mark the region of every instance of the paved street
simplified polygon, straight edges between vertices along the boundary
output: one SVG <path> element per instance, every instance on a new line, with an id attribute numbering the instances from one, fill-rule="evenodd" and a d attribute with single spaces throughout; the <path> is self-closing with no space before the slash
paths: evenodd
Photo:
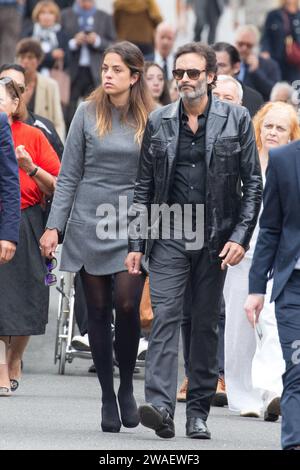
<path id="1" fill-rule="evenodd" d="M 280 423 L 266 423 L 259 419 L 243 418 L 229 414 L 227 409 L 213 408 L 208 423 L 213 437 L 211 441 L 190 440 L 185 437 L 185 404 L 178 404 L 176 416 L 176 438 L 168 441 L 160 440 L 149 430 L 141 426 L 133 430 L 123 428 L 118 435 L 105 434 L 100 431 L 100 395 L 97 379 L 86 371 L 91 361 L 76 358 L 72 364 L 66 364 L 66 376 L 59 376 L 53 362 L 57 299 L 56 290 L 52 288 L 50 319 L 46 336 L 33 338 L 24 359 L 25 364 L 24 373 L 19 389 L 13 397 L 0 399 L 0 418 L 1 422 L 0 449 L 114 449 L 172 450 L 229 449 L 280 449 Z M 139 403 L 143 403 L 143 369 L 141 374 L 136 375 L 135 384 L 136 397 Z M 181 364 L 179 377 L 183 377 L 183 369 Z"/>

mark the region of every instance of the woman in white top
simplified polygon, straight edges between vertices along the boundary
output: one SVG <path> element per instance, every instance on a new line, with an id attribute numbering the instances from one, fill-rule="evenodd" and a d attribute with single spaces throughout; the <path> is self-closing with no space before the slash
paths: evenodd
<path id="1" fill-rule="evenodd" d="M 248 276 L 259 229 L 258 224 L 251 240 L 250 248 L 246 253 L 244 260 L 237 266 L 229 267 L 224 288 L 224 294 L 226 306 L 225 345 L 225 375 L 229 409 L 240 413 L 241 416 L 258 417 L 264 412 L 264 420 L 269 421 L 276 421 L 280 413 L 280 398 L 282 391 L 282 383 L 281 376 L 284 371 L 284 364 L 279 341 L 274 308 L 274 304 L 269 302 L 272 284 L 272 280 L 269 281 L 265 306 L 254 331 L 247 319 L 243 308 L 248 292 Z M 268 162 L 268 154 L 270 149 L 300 138 L 300 130 L 296 112 L 291 105 L 280 102 L 269 102 L 254 117 L 254 125 L 259 156 L 264 180 Z"/>

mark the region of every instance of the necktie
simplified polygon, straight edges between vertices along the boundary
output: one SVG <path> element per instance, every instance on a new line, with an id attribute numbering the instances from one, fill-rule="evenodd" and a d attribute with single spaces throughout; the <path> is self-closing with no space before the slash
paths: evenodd
<path id="1" fill-rule="evenodd" d="M 163 70 L 165 79 L 167 80 L 169 79 L 168 74 L 168 68 L 167 59 L 163 59 Z"/>

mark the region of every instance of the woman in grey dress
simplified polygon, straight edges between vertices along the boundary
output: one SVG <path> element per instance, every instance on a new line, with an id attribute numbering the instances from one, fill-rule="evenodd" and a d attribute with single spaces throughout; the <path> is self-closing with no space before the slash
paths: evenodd
<path id="1" fill-rule="evenodd" d="M 102 430 L 108 432 L 119 432 L 122 423 L 125 427 L 136 427 L 139 422 L 136 403 L 133 394 L 133 375 L 140 334 L 139 307 L 144 281 L 143 277 L 132 277 L 126 271 L 124 263 L 127 253 L 127 217 L 127 211 L 119 211 L 119 197 L 131 207 L 137 171 L 140 145 L 148 114 L 154 107 L 144 79 L 144 62 L 142 54 L 138 48 L 129 42 L 121 42 L 105 50 L 102 67 L 102 85 L 93 92 L 86 102 L 80 105 L 73 119 L 67 139 L 59 178 L 46 231 L 40 242 L 43 255 L 51 258 L 57 246 L 59 232 L 65 232 L 61 261 L 61 270 L 81 273 L 88 309 L 88 331 L 91 349 L 102 391 Z M 121 416 L 120 420 L 113 382 L 113 370 L 111 324 L 112 301 L 116 309 L 115 334 L 115 345 L 120 371 L 120 386 L 118 392 L 118 400 Z M 112 234 L 114 227 L 120 228 L 121 236 Z M 112 296 L 112 280 L 114 284 L 114 300 Z"/>

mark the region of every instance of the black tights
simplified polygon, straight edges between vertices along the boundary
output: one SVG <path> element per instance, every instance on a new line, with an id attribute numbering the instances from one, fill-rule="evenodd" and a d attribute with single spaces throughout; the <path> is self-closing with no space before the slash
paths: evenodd
<path id="1" fill-rule="evenodd" d="M 88 332 L 92 355 L 102 391 L 102 401 L 111 416 L 116 415 L 116 399 L 113 381 L 113 360 L 111 327 L 113 302 L 112 293 L 112 275 L 98 276 L 90 275 L 82 268 L 81 274 L 88 310 Z M 115 350 L 119 365 L 120 377 L 120 385 L 118 396 L 121 412 L 125 417 L 125 405 L 130 408 L 129 402 L 133 400 L 133 377 L 140 336 L 140 329 L 139 306 L 144 283 L 144 276 L 133 276 L 124 271 L 114 275 L 114 303 L 116 315 L 115 322 Z"/>

